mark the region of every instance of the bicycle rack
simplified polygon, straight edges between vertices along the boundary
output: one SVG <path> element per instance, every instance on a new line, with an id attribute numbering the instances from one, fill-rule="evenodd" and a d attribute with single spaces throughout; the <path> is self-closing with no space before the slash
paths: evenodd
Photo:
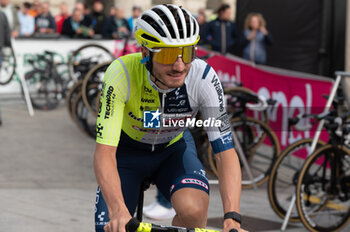
<path id="1" fill-rule="evenodd" d="M 350 73 L 348 72 L 337 71 L 335 74 L 337 76 L 335 81 L 332 87 L 331 92 L 325 107 L 324 112 L 324 113 L 328 112 L 330 108 L 336 94 L 336 92 L 339 87 L 340 82 L 343 76 L 344 77 L 350 77 Z M 296 198 L 296 194 L 294 193 L 293 195 L 289 206 L 285 217 L 281 228 L 281 231 L 285 231 L 293 208 L 295 205 Z M 321 132 L 322 127 L 323 128 L 325 119 L 322 119 L 319 123 L 317 129 L 317 130 L 313 139 L 310 150 L 308 154 L 308 156 L 312 154 L 316 147 L 317 142 L 319 139 Z"/>

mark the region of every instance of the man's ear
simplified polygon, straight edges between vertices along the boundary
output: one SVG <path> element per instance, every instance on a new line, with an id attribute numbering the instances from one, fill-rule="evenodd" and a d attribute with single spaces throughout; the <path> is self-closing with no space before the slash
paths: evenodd
<path id="1" fill-rule="evenodd" d="M 142 58 L 144 58 L 148 56 L 149 56 L 149 50 L 143 46 L 141 48 Z"/>

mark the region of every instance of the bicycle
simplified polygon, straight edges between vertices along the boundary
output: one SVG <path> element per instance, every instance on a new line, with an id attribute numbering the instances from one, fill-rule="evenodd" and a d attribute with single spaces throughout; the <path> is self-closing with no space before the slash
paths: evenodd
<path id="1" fill-rule="evenodd" d="M 56 53 L 48 51 L 46 51 L 41 55 L 37 55 L 38 59 L 37 61 L 40 62 L 40 61 L 44 62 L 44 67 L 39 67 L 35 65 L 35 62 L 32 58 L 27 61 L 32 65 L 33 69 L 25 74 L 25 79 L 29 90 L 32 103 L 34 108 L 42 110 L 51 110 L 57 107 L 61 99 L 65 98 L 66 94 L 66 90 L 69 82 L 69 80 L 64 80 L 62 76 L 58 72 L 57 67 L 60 65 L 66 65 L 63 63 L 57 63 L 53 60 Z"/>
<path id="2" fill-rule="evenodd" d="M 99 63 L 106 61 L 110 61 L 114 60 L 114 56 L 108 49 L 101 45 L 97 44 L 87 44 L 80 47 L 72 53 L 68 60 L 68 71 L 70 79 L 75 80 L 83 79 L 90 69 Z"/>
<path id="3" fill-rule="evenodd" d="M 313 142 L 313 138 L 304 138 L 306 139 L 301 139 L 291 144 L 284 149 L 275 161 L 271 170 L 267 188 L 269 202 L 273 210 L 280 218 L 284 219 L 294 193 L 297 179 L 301 168 L 304 163 Z M 288 123 L 288 131 L 291 132 L 291 128 L 293 125 L 296 130 L 303 131 L 311 128 L 311 126 L 300 126 L 299 123 L 302 118 L 310 118 L 314 120 L 312 124 L 317 123 L 329 114 L 338 115 L 339 102 L 343 101 L 340 97 L 333 102 L 333 111 L 326 114 L 301 114 L 294 118 L 289 118 Z M 300 222 L 300 218 L 295 208 L 294 207 L 290 217 L 290 222 Z M 316 148 L 326 145 L 327 143 L 319 139 L 316 144 Z"/>
<path id="4" fill-rule="evenodd" d="M 153 182 L 149 179 L 145 179 L 141 184 L 141 186 L 139 194 L 136 216 L 129 221 L 126 226 L 126 231 L 131 232 L 136 232 L 134 231 L 141 232 L 186 232 L 218 232 L 220 231 L 210 229 L 198 228 L 189 228 L 170 226 L 158 225 L 151 223 L 146 223 L 142 222 L 143 212 L 144 192 L 149 188 L 152 183 Z M 238 230 L 233 229 L 229 232 L 234 232 Z"/>
<path id="5" fill-rule="evenodd" d="M 330 135 L 330 143 L 323 146 L 314 151 L 306 160 L 297 179 L 296 194 L 296 199 L 297 211 L 304 226 L 311 231 L 334 231 L 342 229 L 350 220 L 350 149 L 346 146 L 349 146 L 350 131 L 349 122 L 344 122 L 350 114 L 341 116 L 328 114 L 325 118 L 326 121 L 325 126 Z"/>
<path id="6" fill-rule="evenodd" d="M 225 94 L 230 96 L 227 103 L 228 107 L 227 111 L 230 117 L 231 128 L 236 134 L 249 165 L 254 178 L 249 177 L 247 168 L 243 164 L 241 160 L 242 178 L 242 188 L 250 188 L 254 185 L 260 185 L 266 181 L 268 177 L 274 161 L 280 152 L 280 145 L 276 135 L 267 123 L 263 121 L 268 119 L 266 111 L 269 105 L 274 105 L 275 101 L 271 99 L 266 101 L 248 89 L 248 90 L 242 87 L 235 87 L 224 90 Z M 208 159 L 213 173 L 217 176 L 218 174 L 216 169 L 215 158 L 210 146 L 208 152 Z M 247 109 L 254 111 L 262 112 L 261 114 L 262 120 L 247 116 Z"/>

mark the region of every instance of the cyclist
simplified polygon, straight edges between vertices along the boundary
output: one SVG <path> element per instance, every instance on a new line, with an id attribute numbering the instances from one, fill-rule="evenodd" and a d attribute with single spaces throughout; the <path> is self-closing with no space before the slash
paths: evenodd
<path id="1" fill-rule="evenodd" d="M 225 217 L 223 231 L 235 230 L 244 231 L 240 226 L 239 204 L 241 189 L 241 171 L 237 155 L 233 147 L 229 121 L 226 113 L 222 86 L 214 70 L 203 61 L 195 58 L 195 46 L 199 39 L 199 27 L 194 17 L 186 9 L 170 4 L 156 5 L 151 9 L 143 12 L 136 22 L 135 37 L 141 46 L 141 53 L 126 55 L 115 60 L 106 71 L 103 83 L 98 116 L 96 146 L 94 157 L 95 174 L 99 187 L 97 192 L 95 212 L 95 227 L 98 232 L 104 231 L 108 232 L 125 231 L 125 226 L 134 214 L 142 181 L 146 178 L 151 178 L 157 187 L 172 204 L 176 212 L 172 222 L 174 226 L 193 227 L 205 227 L 209 202 L 209 185 L 203 167 L 197 157 L 193 141 L 183 124 L 195 116 L 199 109 L 205 120 L 215 119 L 221 122 L 207 129 L 207 133 L 216 157 L 219 174 L 220 189 Z"/>

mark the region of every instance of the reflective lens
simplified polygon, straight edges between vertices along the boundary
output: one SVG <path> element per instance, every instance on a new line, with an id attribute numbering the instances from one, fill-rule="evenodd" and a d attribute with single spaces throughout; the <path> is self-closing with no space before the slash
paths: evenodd
<path id="1" fill-rule="evenodd" d="M 155 61 L 162 64 L 174 64 L 178 58 L 178 57 L 182 57 L 183 62 L 187 64 L 192 62 L 194 58 L 195 54 L 195 47 L 193 46 L 189 46 L 185 47 L 164 48 L 155 49 L 155 53 L 154 51 L 153 56 L 154 61 Z"/>

